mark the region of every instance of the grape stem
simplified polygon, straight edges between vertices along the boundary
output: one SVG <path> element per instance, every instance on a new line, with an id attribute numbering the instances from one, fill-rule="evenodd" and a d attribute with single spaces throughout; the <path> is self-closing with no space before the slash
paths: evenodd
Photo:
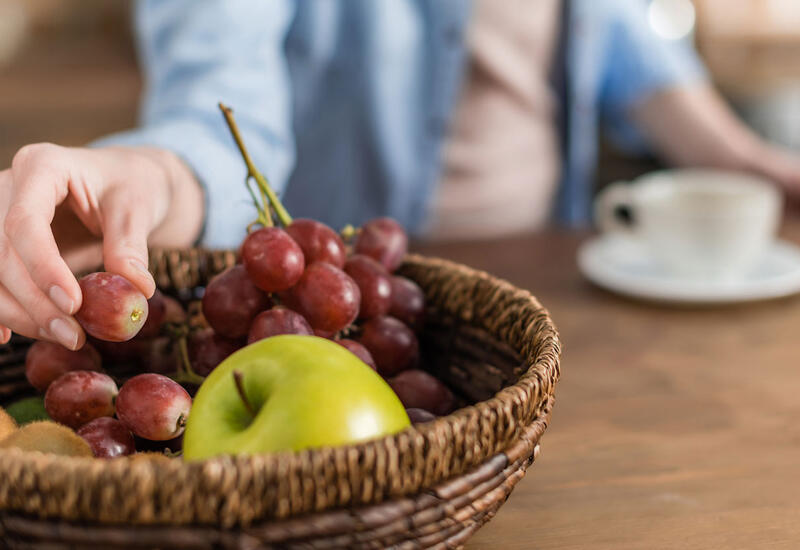
<path id="1" fill-rule="evenodd" d="M 182 383 L 188 383 L 200 385 L 206 379 L 196 373 L 191 366 L 189 358 L 187 342 L 188 327 L 184 325 L 175 325 L 170 323 L 165 325 L 167 334 L 179 345 L 179 361 L 178 372 L 170 376 L 175 382 Z"/>
<path id="2" fill-rule="evenodd" d="M 233 110 L 220 102 L 219 107 L 223 114 L 230 131 L 248 169 L 248 180 L 251 176 L 256 182 L 264 205 L 260 210 L 259 214 L 264 213 L 266 218 L 272 218 L 269 209 L 270 207 L 274 210 L 281 224 L 287 226 L 291 224 L 293 220 L 270 185 L 266 177 L 257 170 L 244 144 L 241 134 L 233 116 Z"/>
<path id="3" fill-rule="evenodd" d="M 234 370 L 233 373 L 234 382 L 238 393 L 245 407 L 249 413 L 253 418 L 256 416 L 256 412 L 252 405 L 248 399 L 244 388 L 243 381 L 243 376 L 242 372 L 238 370 Z"/>

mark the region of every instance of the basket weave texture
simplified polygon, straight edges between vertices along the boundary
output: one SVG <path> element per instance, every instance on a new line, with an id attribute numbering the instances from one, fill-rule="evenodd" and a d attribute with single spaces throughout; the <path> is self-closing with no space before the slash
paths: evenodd
<path id="1" fill-rule="evenodd" d="M 254 456 L 221 457 L 199 462 L 122 458 L 109 461 L 62 457 L 14 450 L 0 451 L 0 537 L 9 548 L 48 543 L 51 548 L 151 548 L 155 547 L 200 548 L 456 548 L 495 513 L 538 453 L 538 442 L 547 425 L 560 372 L 560 341 L 548 313 L 531 294 L 482 272 L 442 260 L 411 255 L 402 268 L 402 274 L 417 281 L 424 290 L 430 313 L 421 341 L 427 368 L 450 385 L 465 405 L 452 414 L 381 439 L 350 446 Z M 178 293 L 187 293 L 236 261 L 233 252 L 194 250 L 154 252 L 151 262 L 159 287 Z M 0 401 L 8 401 L 26 392 L 19 349 L 0 350 Z"/>

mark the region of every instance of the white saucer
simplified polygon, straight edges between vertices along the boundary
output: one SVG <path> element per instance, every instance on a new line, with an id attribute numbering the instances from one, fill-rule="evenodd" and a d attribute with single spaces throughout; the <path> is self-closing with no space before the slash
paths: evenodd
<path id="1" fill-rule="evenodd" d="M 685 304 L 722 304 L 773 299 L 800 293 L 800 248 L 785 241 L 776 241 L 753 272 L 736 279 L 723 281 L 704 281 L 678 278 L 663 270 L 638 243 L 627 237 L 619 236 L 601 236 L 592 239 L 582 245 L 578 252 L 578 266 L 583 275 L 598 286 L 623 295 L 644 300 Z"/>

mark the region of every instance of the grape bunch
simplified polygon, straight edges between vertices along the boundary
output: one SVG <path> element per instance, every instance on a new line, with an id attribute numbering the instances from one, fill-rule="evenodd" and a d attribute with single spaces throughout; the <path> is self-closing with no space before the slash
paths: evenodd
<path id="1" fill-rule="evenodd" d="M 272 226 L 255 230 L 246 237 L 240 249 L 240 262 L 211 280 L 202 299 L 202 313 L 209 326 L 201 337 L 203 353 L 192 354 L 194 372 L 206 375 L 240 343 L 252 343 L 264 338 L 285 334 L 314 335 L 332 339 L 353 353 L 387 380 L 407 407 L 438 415 L 446 414 L 453 408 L 454 398 L 444 384 L 418 368 L 420 351 L 417 335 L 424 323 L 425 301 L 422 289 L 414 282 L 395 273 L 407 252 L 408 238 L 402 227 L 391 218 L 379 218 L 368 222 L 347 239 L 323 223 L 308 219 L 289 220 L 283 228 Z"/>
<path id="2" fill-rule="evenodd" d="M 258 213 L 239 249 L 238 262 L 209 281 L 200 300 L 189 303 L 186 310 L 179 301 L 157 290 L 149 300 L 123 277 L 109 273 L 93 273 L 80 280 L 84 303 L 76 317 L 89 336 L 86 346 L 75 352 L 42 340 L 31 346 L 26 361 L 26 376 L 35 389 L 44 393 L 44 408 L 51 419 L 76 431 L 97 457 L 107 458 L 165 448 L 175 451 L 191 408 L 192 393 L 221 362 L 241 348 L 263 339 L 285 334 L 314 335 L 337 342 L 384 378 L 403 403 L 413 423 L 426 422 L 455 409 L 455 397 L 443 383 L 420 368 L 419 335 L 425 324 L 425 296 L 419 285 L 397 273 L 408 251 L 408 236 L 399 223 L 388 217 L 375 218 L 357 229 L 349 226 L 339 232 L 314 219 L 293 219 L 248 156 L 229 111 L 223 110 L 248 167 L 248 189 L 254 180 L 258 193 L 250 189 Z M 113 379 L 102 365 L 133 367 L 133 377 Z"/>
<path id="3" fill-rule="evenodd" d="M 129 378 L 119 388 L 115 379 L 104 371 L 101 356 L 91 344 L 87 344 L 79 351 L 70 351 L 57 344 L 39 340 L 32 345 L 26 357 L 25 372 L 28 379 L 35 388 L 44 393 L 43 405 L 48 418 L 74 430 L 84 439 L 95 457 L 110 458 L 132 454 L 137 450 L 134 436 L 150 442 L 169 442 L 176 449 L 173 440 L 181 435 L 191 407 L 192 399 L 186 389 L 169 377 L 155 373 L 142 373 Z"/>

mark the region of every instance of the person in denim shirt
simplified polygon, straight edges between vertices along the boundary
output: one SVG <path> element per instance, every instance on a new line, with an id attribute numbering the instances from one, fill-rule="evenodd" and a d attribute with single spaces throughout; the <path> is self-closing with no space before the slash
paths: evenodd
<path id="1" fill-rule="evenodd" d="M 139 128 L 104 138 L 87 148 L 64 148 L 50 144 L 29 145 L 18 151 L 11 168 L 0 173 L 0 254 L 4 267 L 0 275 L 0 341 L 7 341 L 11 332 L 53 340 L 73 349 L 81 346 L 85 336 L 71 315 L 80 307 L 81 292 L 71 271 L 103 260 L 107 270 L 126 276 L 149 296 L 155 287 L 146 267 L 148 245 L 187 247 L 199 240 L 209 247 L 236 247 L 254 214 L 244 182 L 245 169 L 217 108 L 219 100 L 233 107 L 252 156 L 297 216 L 313 217 L 337 227 L 382 215 L 394 216 L 413 233 L 423 232 L 442 171 L 441 153 L 465 77 L 468 55 L 465 38 L 473 11 L 468 0 L 140 0 L 134 5 L 137 38 L 146 85 Z M 661 41 L 648 27 L 644 0 L 563 0 L 554 66 L 560 111 L 561 167 L 553 218 L 566 225 L 589 224 L 600 120 L 617 141 L 631 147 L 648 147 L 676 165 L 705 165 L 759 172 L 791 191 L 800 184 L 800 161 L 762 141 L 735 119 L 709 84 L 701 64 L 688 45 Z"/>

